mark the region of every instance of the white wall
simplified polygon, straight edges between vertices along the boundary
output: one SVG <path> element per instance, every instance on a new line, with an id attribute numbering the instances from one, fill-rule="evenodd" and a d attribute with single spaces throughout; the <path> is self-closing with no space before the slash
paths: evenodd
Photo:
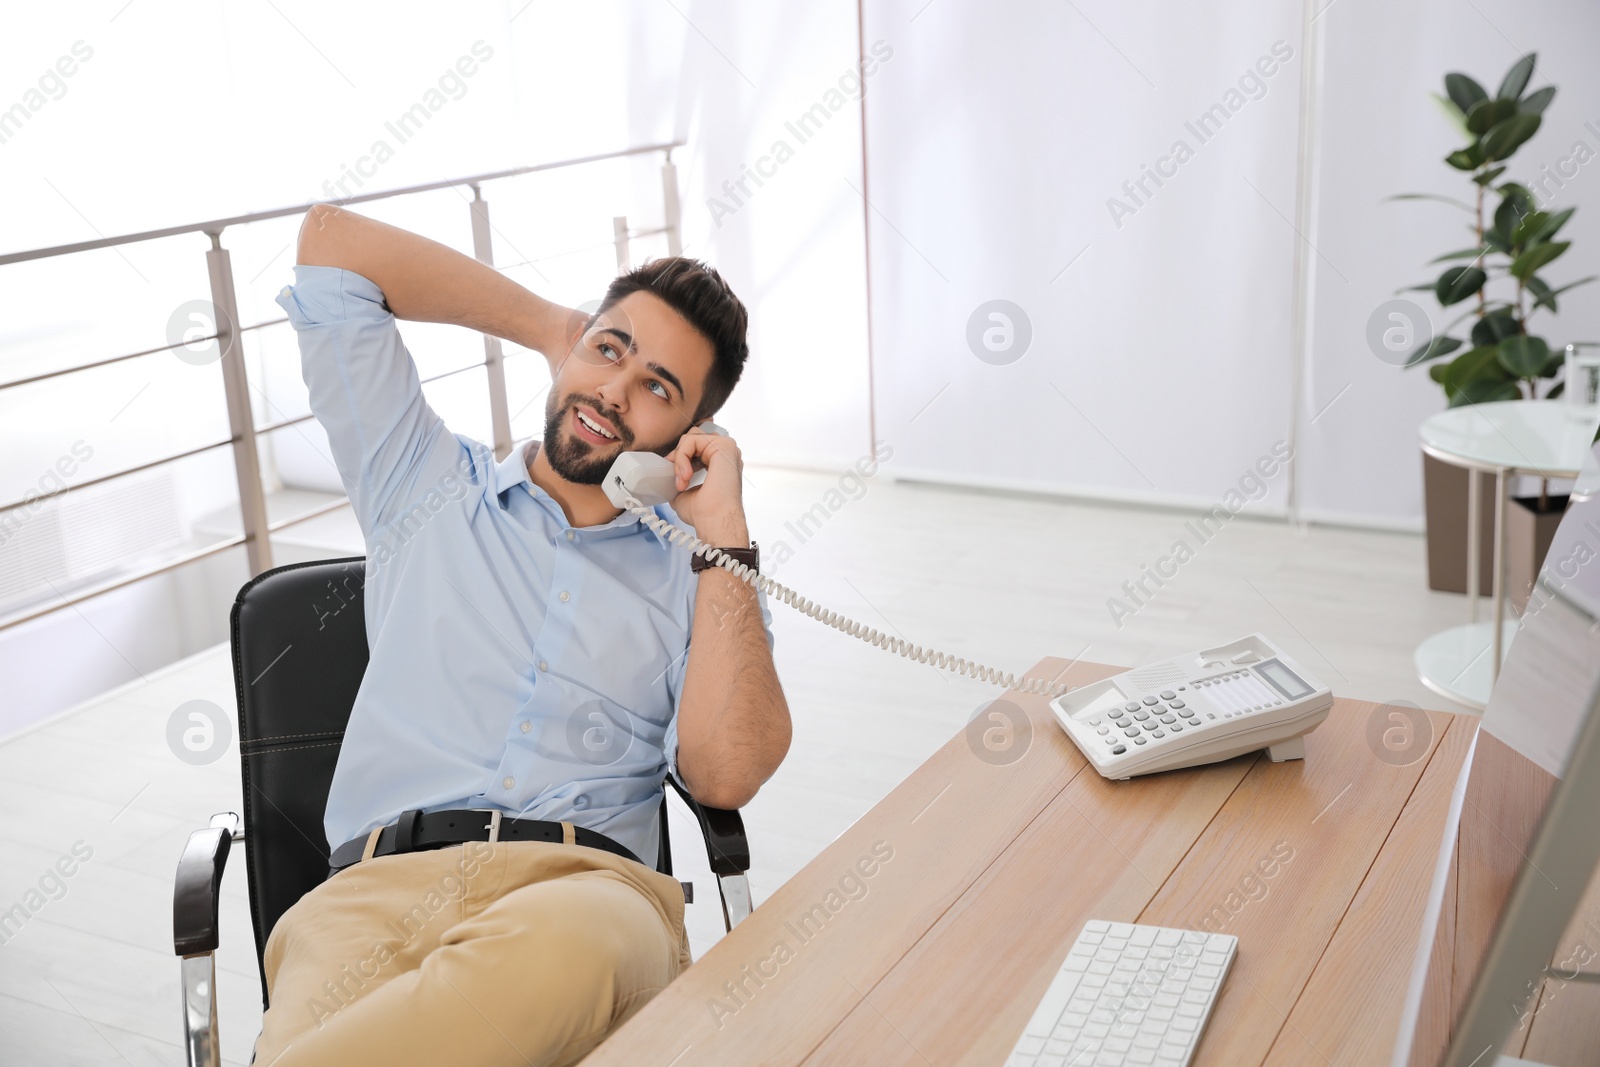
<path id="1" fill-rule="evenodd" d="M 1159 7 L 1092 2 L 1071 5 L 974 4 L 873 0 L 867 4 L 866 37 L 892 43 L 895 57 L 868 98 L 868 182 L 875 211 L 871 224 L 875 409 L 878 435 L 893 443 L 895 475 L 1146 500 L 1214 504 L 1289 432 L 1290 330 L 1300 57 L 1299 6 L 1287 0 Z M 1032 327 L 1031 346 L 1012 363 L 986 363 L 968 344 L 969 318 L 996 297 L 1019 305 Z M 1122 187 L 1158 164 L 1171 176 L 1132 196 Z M 1228 108 L 1202 139 L 1191 127 L 1214 103 Z M 1281 507 L 1287 478 L 1277 473 L 1264 506 Z M 1181 140 L 1191 156 L 1161 164 Z"/>

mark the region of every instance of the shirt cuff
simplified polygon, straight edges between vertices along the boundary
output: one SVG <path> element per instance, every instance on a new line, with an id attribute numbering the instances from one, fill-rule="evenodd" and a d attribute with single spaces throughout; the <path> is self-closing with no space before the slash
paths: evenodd
<path id="1" fill-rule="evenodd" d="M 274 300 L 285 310 L 293 327 L 298 330 L 333 322 L 360 319 L 380 320 L 391 317 L 382 292 L 376 284 L 362 275 L 337 267 L 306 265 L 295 265 L 295 284 L 283 287 Z"/>

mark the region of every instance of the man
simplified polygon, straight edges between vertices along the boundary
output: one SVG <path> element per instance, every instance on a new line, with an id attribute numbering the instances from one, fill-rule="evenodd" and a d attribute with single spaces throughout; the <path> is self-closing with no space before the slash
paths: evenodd
<path id="1" fill-rule="evenodd" d="M 702 804 L 741 808 L 781 763 L 791 738 L 788 708 L 774 670 L 766 597 L 723 569 L 708 568 L 609 500 L 599 484 L 618 452 L 648 449 L 675 462 L 679 496 L 654 511 L 756 565 L 741 502 L 741 455 L 734 440 L 698 428 L 727 400 L 747 357 L 745 309 L 714 269 L 683 257 L 654 261 L 615 279 L 593 317 L 549 303 L 484 265 L 434 242 L 336 207 L 316 206 L 302 223 L 294 285 L 278 295 L 297 333 L 312 410 L 324 427 L 368 549 L 365 615 L 371 657 L 343 741 L 324 816 L 333 874 L 280 918 L 263 953 L 271 1002 L 256 1049 L 257 1064 L 570 1064 L 581 1058 L 690 964 L 680 883 L 656 871 L 661 780 L 670 771 Z M 449 432 L 424 399 L 415 367 L 397 332 L 396 318 L 459 324 L 543 353 L 552 372 L 543 437 L 497 461 L 488 445 Z M 684 491 L 696 463 L 707 469 L 704 485 Z"/>

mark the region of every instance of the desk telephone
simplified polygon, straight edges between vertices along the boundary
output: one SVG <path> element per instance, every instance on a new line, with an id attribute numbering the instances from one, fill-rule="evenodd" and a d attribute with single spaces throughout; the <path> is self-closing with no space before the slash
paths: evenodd
<path id="1" fill-rule="evenodd" d="M 1333 694 L 1259 632 L 1225 645 L 1142 667 L 1082 687 L 1006 673 L 887 635 L 820 606 L 655 515 L 653 504 L 669 504 L 677 495 L 674 463 L 652 452 L 622 452 L 608 471 L 602 487 L 613 504 L 636 514 L 655 531 L 815 620 L 898 655 L 1018 691 L 1051 695 L 1050 711 L 1102 777 L 1117 779 L 1214 762 L 1266 747 L 1273 762 L 1304 757 L 1303 737 L 1326 718 Z M 702 466 L 690 478 L 688 489 L 703 484 L 707 472 Z M 700 428 L 726 436 L 726 430 L 707 420 Z"/>

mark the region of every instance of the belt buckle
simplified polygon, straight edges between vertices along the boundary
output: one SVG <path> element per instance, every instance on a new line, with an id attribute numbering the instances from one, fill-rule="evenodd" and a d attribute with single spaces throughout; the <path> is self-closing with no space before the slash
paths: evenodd
<path id="1" fill-rule="evenodd" d="M 491 844 L 498 843 L 501 823 L 503 813 L 498 809 L 468 809 L 485 813 L 490 816 L 490 821 L 485 828 L 489 833 L 487 842 Z"/>

